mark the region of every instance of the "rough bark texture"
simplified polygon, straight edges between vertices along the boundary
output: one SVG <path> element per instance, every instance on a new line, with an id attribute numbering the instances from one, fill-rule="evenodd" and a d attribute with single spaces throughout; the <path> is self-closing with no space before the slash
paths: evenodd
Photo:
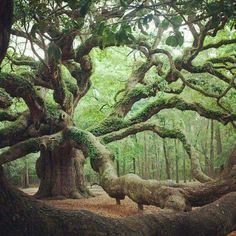
<path id="1" fill-rule="evenodd" d="M 55 198 L 74 198 L 78 199 L 84 197 L 89 197 L 90 194 L 85 185 L 84 174 L 84 164 L 85 158 L 82 152 L 71 147 L 67 145 L 67 146 L 59 148 L 51 152 L 49 151 L 41 151 L 41 156 L 37 161 L 36 166 L 37 174 L 40 179 L 40 184 L 39 189 L 35 196 L 38 198 L 52 197 Z"/>
<path id="2" fill-rule="evenodd" d="M 13 13 L 13 0 L 0 0 L 0 7 L 1 5 L 0 12 L 0 50 L 0 64 L 5 56 L 6 50 L 7 50 L 10 37 L 10 32 L 12 23 Z"/>
<path id="3" fill-rule="evenodd" d="M 3 236 L 12 236 L 14 235 L 23 236 L 32 235 L 30 236 L 56 235 L 60 236 L 105 235 L 132 235 L 136 236 L 141 235 L 152 236 L 169 236 L 196 235 L 194 236 L 224 235 L 236 229 L 236 193 L 232 193 L 223 197 L 217 201 L 211 204 L 191 212 L 174 214 L 170 213 L 161 213 L 156 215 L 152 214 L 146 215 L 129 217 L 120 219 L 115 219 L 103 217 L 87 211 L 70 211 L 55 209 L 33 199 L 8 185 L 8 183 L 4 180 L 1 171 L 0 182 L 0 231 Z"/>

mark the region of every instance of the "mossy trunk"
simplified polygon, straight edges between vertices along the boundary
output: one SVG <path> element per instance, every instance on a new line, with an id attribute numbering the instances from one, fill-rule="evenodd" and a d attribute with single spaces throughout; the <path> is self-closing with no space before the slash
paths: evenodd
<path id="1" fill-rule="evenodd" d="M 48 197 L 59 198 L 77 198 L 89 197 L 90 194 L 85 185 L 84 172 L 84 163 L 85 159 L 83 153 L 79 150 L 67 145 L 53 151 L 42 151 L 40 156 L 36 163 L 36 170 L 37 174 L 40 179 L 40 184 L 39 189 L 35 196 L 38 198 L 44 198 Z"/>

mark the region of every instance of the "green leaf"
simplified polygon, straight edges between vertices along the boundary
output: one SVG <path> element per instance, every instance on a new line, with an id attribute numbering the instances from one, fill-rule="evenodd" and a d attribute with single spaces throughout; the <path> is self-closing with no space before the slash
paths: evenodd
<path id="1" fill-rule="evenodd" d="M 102 21 L 99 26 L 98 31 L 98 35 L 102 35 L 104 31 L 105 27 L 105 23 L 106 22 Z"/>
<path id="2" fill-rule="evenodd" d="M 176 30 L 174 34 L 169 36 L 166 40 L 166 44 L 173 47 L 182 46 L 184 42 L 184 37 L 181 32 L 177 31 Z"/>
<path id="3" fill-rule="evenodd" d="M 77 9 L 79 6 L 79 2 L 75 0 L 67 0 L 68 6 L 73 10 Z"/>
<path id="4" fill-rule="evenodd" d="M 181 26 L 182 22 L 183 21 L 181 16 L 175 16 L 171 18 L 171 21 L 174 28 L 179 28 Z"/>
<path id="5" fill-rule="evenodd" d="M 166 40 L 166 44 L 173 47 L 177 47 L 178 46 L 178 42 L 177 38 L 173 35 L 169 36 Z"/>
<path id="6" fill-rule="evenodd" d="M 165 19 L 161 22 L 160 26 L 165 30 L 168 29 L 169 25 L 169 21 Z"/>

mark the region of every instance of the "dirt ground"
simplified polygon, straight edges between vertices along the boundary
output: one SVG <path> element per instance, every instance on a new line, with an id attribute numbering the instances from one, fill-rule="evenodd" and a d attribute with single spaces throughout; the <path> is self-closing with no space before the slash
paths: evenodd
<path id="1" fill-rule="evenodd" d="M 51 205 L 58 208 L 73 210 L 80 210 L 82 209 L 91 211 L 99 214 L 105 216 L 114 217 L 114 218 L 127 216 L 140 214 L 153 213 L 158 212 L 160 209 L 154 206 L 144 206 L 144 211 L 139 211 L 137 205 L 131 200 L 126 197 L 125 200 L 121 201 L 121 205 L 117 205 L 115 199 L 110 198 L 100 187 L 96 186 L 90 189 L 97 197 L 93 197 L 86 199 L 79 199 L 73 200 L 75 199 L 57 200 L 42 200 L 47 204 Z M 29 195 L 33 195 L 37 190 L 37 188 L 30 188 L 26 189 L 20 189 Z"/>

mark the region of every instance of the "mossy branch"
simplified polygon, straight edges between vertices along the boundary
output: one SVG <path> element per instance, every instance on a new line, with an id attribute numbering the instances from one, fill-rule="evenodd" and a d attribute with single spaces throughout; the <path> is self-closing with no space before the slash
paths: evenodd
<path id="1" fill-rule="evenodd" d="M 211 180 L 211 178 L 210 178 L 202 172 L 199 160 L 197 156 L 197 152 L 190 144 L 187 140 L 184 134 L 179 130 L 173 130 L 164 128 L 151 123 L 140 123 L 131 126 L 127 128 L 111 133 L 105 135 L 100 137 L 102 141 L 106 144 L 114 141 L 122 139 L 130 135 L 145 131 L 151 131 L 155 133 L 159 136 L 163 138 L 166 138 L 177 139 L 181 142 L 182 142 L 184 148 L 190 159 L 192 166 L 191 164 L 193 174 L 196 179 L 201 182 L 207 182 Z"/>
<path id="2" fill-rule="evenodd" d="M 32 119 L 35 121 L 39 121 L 43 116 L 45 111 L 43 99 L 39 96 L 38 95 L 35 90 L 32 83 L 22 77 L 15 74 L 0 73 L 0 87 L 5 89 L 5 91 L 13 97 L 19 97 L 23 98 L 23 99 L 27 105 L 30 111 Z"/>
<path id="3" fill-rule="evenodd" d="M 191 103 L 187 102 L 183 99 L 182 98 L 177 96 L 172 96 L 174 97 L 166 98 L 159 98 L 155 101 L 149 105 L 144 108 L 139 114 L 129 120 L 134 124 L 148 120 L 148 119 L 159 112 L 164 109 L 170 109 L 175 108 L 181 111 L 194 111 L 198 113 L 199 115 L 209 119 L 217 120 L 225 125 L 231 122 L 236 120 L 236 114 L 228 114 L 220 111 L 216 111 L 209 109 L 205 107 L 199 103 Z"/>
<path id="4" fill-rule="evenodd" d="M 12 100 L 11 96 L 7 93 L 6 92 L 4 89 L 0 88 L 0 108 L 5 108 L 3 109 L 10 107 L 12 104 Z"/>
<path id="5" fill-rule="evenodd" d="M 18 114 L 3 110 L 0 110 L 0 121 L 15 121 L 18 117 L 19 115 Z"/>
<path id="6" fill-rule="evenodd" d="M 17 120 L 13 122 L 9 125 L 1 129 L 0 130 L 0 148 L 2 148 L 13 145 L 29 137 L 25 134 L 30 123 L 30 115 L 27 113 L 23 113 Z"/>

